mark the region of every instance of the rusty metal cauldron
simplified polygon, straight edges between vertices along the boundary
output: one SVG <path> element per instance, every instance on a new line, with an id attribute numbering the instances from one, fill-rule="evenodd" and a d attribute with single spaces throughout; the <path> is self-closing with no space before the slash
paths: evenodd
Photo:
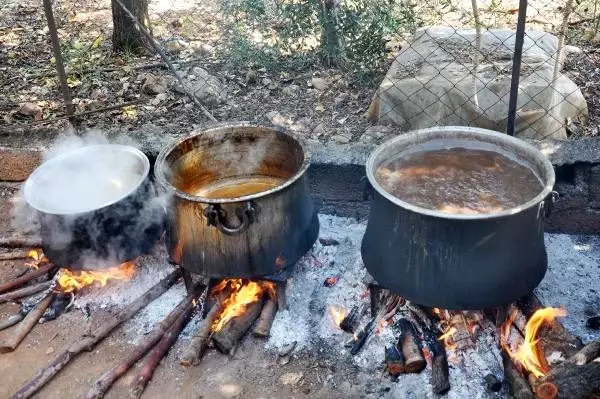
<path id="1" fill-rule="evenodd" d="M 156 161 L 155 172 L 157 182 L 171 196 L 167 209 L 168 218 L 167 245 L 171 259 L 188 271 L 215 278 L 232 277 L 248 278 L 276 274 L 294 263 L 311 248 L 318 236 L 319 222 L 310 196 L 306 177 L 310 156 L 302 142 L 283 129 L 241 124 L 221 126 L 197 132 L 170 145 L 161 151 Z M 263 176 L 280 182 L 269 189 L 248 195 L 220 197 L 202 195 L 202 188 L 232 179 L 242 182 L 257 176 Z"/>

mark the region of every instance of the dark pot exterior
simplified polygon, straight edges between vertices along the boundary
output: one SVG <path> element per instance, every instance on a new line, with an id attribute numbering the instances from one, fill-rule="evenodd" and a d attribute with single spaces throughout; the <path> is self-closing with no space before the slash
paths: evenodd
<path id="1" fill-rule="evenodd" d="M 89 270 L 112 267 L 150 252 L 159 240 L 165 229 L 165 209 L 156 201 L 151 201 L 155 195 L 151 182 L 147 178 L 134 193 L 116 203 L 94 211 L 73 215 L 56 215 L 40 212 L 40 230 L 44 253 L 51 262 L 61 267 L 67 267 L 72 270 L 84 269 Z"/>
<path id="2" fill-rule="evenodd" d="M 309 191 L 306 174 L 309 158 L 304 146 L 284 130 L 241 123 L 212 128 L 195 134 L 161 151 L 155 167 L 157 178 L 173 196 L 168 207 L 167 247 L 172 260 L 188 271 L 212 278 L 248 278 L 275 275 L 292 265 L 312 247 L 318 236 L 319 222 Z M 239 201 L 229 201 L 225 199 L 211 200 L 188 194 L 176 188 L 169 180 L 172 166 L 192 151 L 214 154 L 224 147 L 236 154 L 243 153 L 264 135 L 274 135 L 278 138 L 274 148 L 267 151 L 263 174 L 268 175 L 294 156 L 292 152 L 301 157 L 298 165 L 291 167 L 293 177 L 289 178 L 283 187 L 249 196 Z M 192 172 L 181 172 L 182 180 L 193 180 L 194 171 L 205 166 L 190 167 Z M 295 149 L 288 153 L 284 143 L 291 143 Z M 224 162 L 221 170 L 228 169 L 228 162 Z M 219 222 L 215 224 L 215 215 L 219 216 Z M 241 221 L 248 219 L 246 225 Z"/>
<path id="3" fill-rule="evenodd" d="M 551 191 L 554 180 L 554 174 L 548 161 L 543 163 L 543 154 L 534 154 L 533 161 L 540 162 L 535 171 L 543 178 L 545 185 L 542 195 L 520 208 L 497 215 L 470 217 L 447 215 L 406 204 L 387 193 L 380 186 L 372 191 L 373 199 L 366 232 L 362 242 L 361 252 L 365 266 L 376 281 L 383 286 L 413 302 L 426 306 L 450 309 L 481 309 L 507 304 L 531 292 L 544 277 L 547 267 L 547 258 L 544 241 L 543 223 L 553 199 Z M 466 132 L 458 139 L 467 140 L 489 133 L 483 129 L 461 128 L 438 128 L 417 132 L 415 142 L 426 142 L 429 134 L 438 139 L 453 138 L 455 131 Z M 504 148 L 510 148 L 512 138 L 506 140 L 494 132 L 490 142 L 497 138 Z M 519 150 L 522 156 L 534 148 L 524 144 Z M 367 168 L 375 171 L 374 153 L 367 164 Z M 372 172 L 368 181 L 374 183 Z"/>

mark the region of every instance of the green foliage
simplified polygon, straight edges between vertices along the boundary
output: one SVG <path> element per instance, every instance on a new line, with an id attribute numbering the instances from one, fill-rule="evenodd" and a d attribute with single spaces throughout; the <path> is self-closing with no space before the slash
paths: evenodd
<path id="1" fill-rule="evenodd" d="M 324 62 L 329 65 L 342 66 L 352 70 L 373 69 L 379 67 L 386 58 L 386 42 L 395 36 L 403 37 L 415 31 L 421 24 L 414 7 L 405 0 L 222 0 L 220 4 L 222 13 L 228 16 L 220 49 L 222 55 L 235 65 L 262 67 L 269 69 L 300 69 L 316 62 Z"/>

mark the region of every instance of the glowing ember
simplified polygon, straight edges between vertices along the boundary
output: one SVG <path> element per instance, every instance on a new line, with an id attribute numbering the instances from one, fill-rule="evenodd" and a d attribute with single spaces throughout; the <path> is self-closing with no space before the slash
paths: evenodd
<path id="1" fill-rule="evenodd" d="M 376 332 L 377 335 L 381 334 L 383 331 L 390 323 L 388 320 L 380 320 L 377 327 Z"/>
<path id="2" fill-rule="evenodd" d="M 237 316 L 244 313 L 247 306 L 261 299 L 265 294 L 271 297 L 275 297 L 276 293 L 276 287 L 273 282 L 263 281 L 258 282 L 250 281 L 245 281 L 241 279 L 231 279 L 227 280 L 223 280 L 211 290 L 213 295 L 217 295 L 229 286 L 230 293 L 224 302 L 224 309 L 217 319 L 216 319 L 211 328 L 213 332 L 219 331 L 228 321 Z"/>
<path id="3" fill-rule="evenodd" d="M 71 271 L 67 269 L 60 269 L 57 275 L 57 284 L 61 292 L 72 292 L 90 285 L 96 284 L 101 286 L 105 286 L 108 280 L 130 280 L 133 276 L 135 272 L 136 266 L 132 260 L 115 267 L 94 271 Z"/>
<path id="4" fill-rule="evenodd" d="M 327 277 L 324 283 L 324 286 L 327 287 L 331 287 L 335 285 L 339 281 L 340 277 L 339 275 L 335 275 L 337 276 Z"/>
<path id="5" fill-rule="evenodd" d="M 504 324 L 502 328 L 502 347 L 511 357 L 514 361 L 522 366 L 536 377 L 543 377 L 549 370 L 543 352 L 538 345 L 539 341 L 537 337 L 540 328 L 545 322 L 550 323 L 557 317 L 562 317 L 567 315 L 566 310 L 562 309 L 549 307 L 537 310 L 528 321 L 525 328 L 525 335 L 524 342 L 513 352 L 507 342 L 511 324 L 514 320 L 516 313 L 511 314 L 509 318 Z"/>
<path id="6" fill-rule="evenodd" d="M 344 319 L 348 314 L 348 310 L 340 306 L 329 306 L 328 310 L 330 317 L 330 318 L 335 325 L 335 326 L 339 327 Z"/>

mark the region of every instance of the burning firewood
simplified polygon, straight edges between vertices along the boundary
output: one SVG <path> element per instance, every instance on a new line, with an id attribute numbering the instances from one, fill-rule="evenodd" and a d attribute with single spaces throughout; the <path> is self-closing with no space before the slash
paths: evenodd
<path id="1" fill-rule="evenodd" d="M 220 294 L 212 307 L 198 327 L 185 351 L 181 357 L 180 364 L 187 367 L 193 365 L 198 365 L 209 343 L 212 332 L 212 327 L 216 319 L 222 312 L 225 306 L 225 299 L 229 296 L 230 292 L 227 288 Z"/>
<path id="2" fill-rule="evenodd" d="M 168 329 L 178 320 L 179 316 L 189 308 L 191 308 L 195 295 L 188 295 L 160 322 L 156 326 L 144 339 L 141 343 L 137 345 L 131 353 L 121 362 L 109 370 L 93 383 L 92 386 L 85 396 L 86 399 L 97 399 L 102 398 L 115 381 L 124 375 L 132 366 L 155 346 L 165 334 Z"/>
<path id="3" fill-rule="evenodd" d="M 37 323 L 50 304 L 53 298 L 53 294 L 49 294 L 37 304 L 33 310 L 29 312 L 25 318 L 21 322 L 12 333 L 12 335 L 0 344 L 0 353 L 6 353 L 14 351 L 21 342 L 33 328 Z"/>
<path id="4" fill-rule="evenodd" d="M 571 362 L 577 365 L 583 365 L 588 363 L 600 357 L 600 340 L 597 340 L 590 343 L 585 346 L 578 352 L 570 358 Z"/>
<path id="5" fill-rule="evenodd" d="M 506 352 L 502 352 L 504 371 L 505 378 L 508 384 L 511 393 L 514 399 L 533 399 L 534 397 L 530 387 L 528 383 L 523 376 L 516 367 L 512 361 L 510 357 Z"/>
<path id="6" fill-rule="evenodd" d="M 178 336 L 187 324 L 194 308 L 193 306 L 187 306 L 162 337 L 148 356 L 143 365 L 140 371 L 134 379 L 130 387 L 130 398 L 135 399 L 140 398 L 145 388 L 152 377 L 156 368 L 162 359 L 177 340 Z"/>
<path id="7" fill-rule="evenodd" d="M 385 359 L 386 371 L 392 376 L 397 376 L 406 372 L 405 365 L 404 357 L 402 353 L 398 348 L 397 345 L 393 345 L 390 347 L 385 348 Z"/>
<path id="8" fill-rule="evenodd" d="M 0 295 L 0 304 L 33 295 L 48 289 L 54 285 L 54 281 L 47 281 L 40 283 L 36 284 L 12 291 L 5 293 Z"/>
<path id="9" fill-rule="evenodd" d="M 396 345 L 396 346 L 403 354 L 405 366 L 404 369 L 406 373 L 419 373 L 425 368 L 426 362 L 422 354 L 421 346 L 414 326 L 407 318 L 400 318 L 395 324 L 400 328 L 400 336 Z"/>
<path id="10" fill-rule="evenodd" d="M 278 310 L 277 305 L 277 298 L 272 298 L 268 298 L 263 307 L 257 322 L 254 329 L 253 334 L 255 337 L 264 338 L 268 338 L 270 334 L 271 327 L 275 317 Z"/>
<path id="11" fill-rule="evenodd" d="M 243 313 L 230 319 L 225 325 L 212 336 L 212 341 L 215 346 L 221 353 L 228 354 L 235 346 L 238 341 L 246 332 L 259 315 L 262 307 L 262 301 L 255 301 L 247 305 Z"/>
<path id="12" fill-rule="evenodd" d="M 11 327 L 23 320 L 24 316 L 23 314 L 19 313 L 12 316 L 5 320 L 0 322 L 0 331 Z"/>
<path id="13" fill-rule="evenodd" d="M 539 379 L 535 386 L 535 392 L 538 399 L 552 399 L 557 398 L 561 399 L 584 398 L 598 397 L 600 394 L 600 362 L 595 361 L 579 366 L 566 361 L 555 367 L 545 376 Z"/>
<path id="14" fill-rule="evenodd" d="M 92 334 L 82 337 L 79 341 L 74 343 L 67 349 L 56 357 L 47 367 L 42 369 L 13 395 L 11 399 L 20 399 L 29 398 L 33 395 L 47 383 L 57 374 L 73 359 L 84 351 L 89 351 L 98 343 L 111 333 L 115 329 L 169 289 L 181 276 L 181 269 L 176 269 L 127 306 L 121 311 L 111 320 L 103 324 L 99 327 Z"/>
<path id="15" fill-rule="evenodd" d="M 390 294 L 387 290 L 387 299 L 384 306 L 378 311 L 377 315 L 372 318 L 355 336 L 353 344 L 350 351 L 352 355 L 356 355 L 362 348 L 373 332 L 383 323 L 385 323 L 395 315 L 402 304 L 403 300 L 399 296 Z"/>
<path id="16" fill-rule="evenodd" d="M 40 266 L 37 270 L 34 270 L 18 278 L 16 278 L 0 284 L 0 294 L 1 294 L 19 287 L 34 279 L 46 274 L 50 274 L 58 269 L 52 264 L 48 263 Z"/>
<path id="17" fill-rule="evenodd" d="M 342 330 L 348 333 L 352 334 L 357 328 L 365 309 L 364 305 L 355 305 L 351 310 L 342 320 L 339 326 Z"/>
<path id="18" fill-rule="evenodd" d="M 26 259 L 30 257 L 30 251 L 24 250 L 17 250 L 5 253 L 0 253 L 0 261 L 15 260 L 22 259 Z"/>

